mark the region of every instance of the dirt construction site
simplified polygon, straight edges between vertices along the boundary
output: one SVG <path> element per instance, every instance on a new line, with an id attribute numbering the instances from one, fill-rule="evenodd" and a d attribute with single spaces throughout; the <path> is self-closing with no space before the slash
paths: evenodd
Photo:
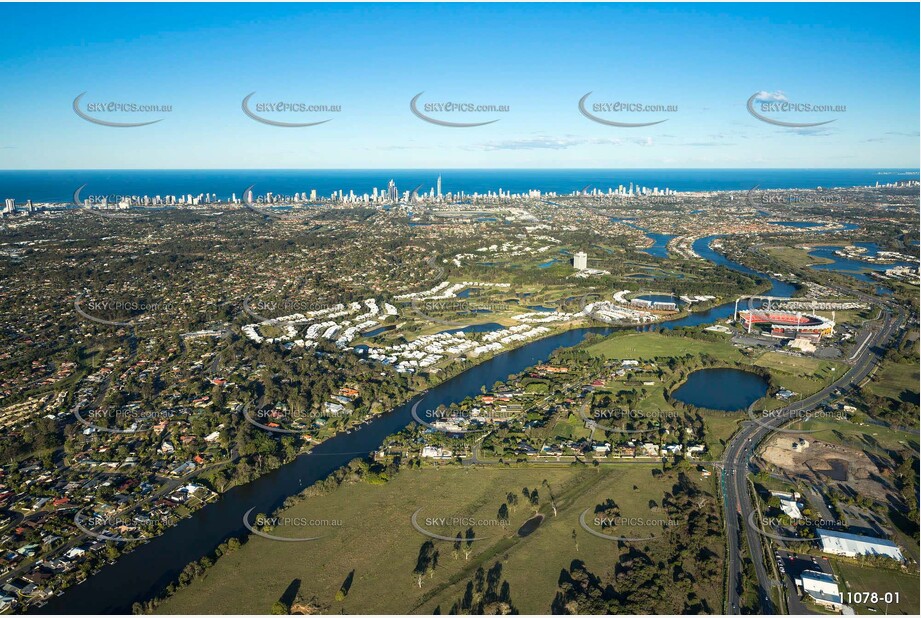
<path id="1" fill-rule="evenodd" d="M 885 501 L 892 491 L 891 486 L 884 476 L 883 470 L 864 452 L 853 448 L 811 439 L 809 434 L 786 434 L 776 436 L 767 442 L 760 453 L 761 459 L 766 463 L 792 479 L 799 479 L 811 484 L 818 483 L 828 485 L 836 484 L 849 486 L 859 495 L 865 495 L 879 501 Z"/>

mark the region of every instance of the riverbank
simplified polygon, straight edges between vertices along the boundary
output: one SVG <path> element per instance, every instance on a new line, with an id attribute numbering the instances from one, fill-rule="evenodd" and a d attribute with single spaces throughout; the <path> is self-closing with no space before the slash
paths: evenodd
<path id="1" fill-rule="evenodd" d="M 250 508 L 260 512 L 272 512 L 287 498 L 328 475 L 355 457 L 366 455 L 377 448 L 385 438 L 409 423 L 411 406 L 424 398 L 430 408 L 455 403 L 479 393 L 480 389 L 547 358 L 553 350 L 578 344 L 591 333 L 608 334 L 615 330 L 610 327 L 581 327 L 570 325 L 554 334 L 487 358 L 468 368 L 458 368 L 453 376 L 444 375 L 439 383 L 422 395 L 410 397 L 392 411 L 378 416 L 349 433 L 341 433 L 315 446 L 309 453 L 298 456 L 295 460 L 246 484 L 232 488 L 218 501 L 208 505 L 174 527 L 123 557 L 117 564 L 105 567 L 81 585 L 50 601 L 42 611 L 56 613 L 126 613 L 134 602 L 156 596 L 167 585 L 176 579 L 186 565 L 208 554 L 228 538 L 245 533 L 242 517 Z M 657 323 L 654 327 L 674 328 L 711 322 L 732 315 L 733 303 L 728 303 L 670 322 Z M 734 263 L 712 250 L 707 239 L 706 248 L 722 265 L 763 279 L 761 274 Z M 771 279 L 771 292 L 778 296 L 791 293 L 794 287 Z"/>

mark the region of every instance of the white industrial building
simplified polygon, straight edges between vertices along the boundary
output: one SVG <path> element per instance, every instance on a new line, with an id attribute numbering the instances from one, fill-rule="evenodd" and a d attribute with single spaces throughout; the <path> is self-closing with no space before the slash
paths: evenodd
<path id="1" fill-rule="evenodd" d="M 824 606 L 836 609 L 843 607 L 842 598 L 835 576 L 823 572 L 807 570 L 802 572 L 796 582 L 802 589 L 803 593 L 807 595 L 817 603 Z"/>
<path id="2" fill-rule="evenodd" d="M 876 555 L 887 556 L 898 561 L 904 560 L 901 550 L 896 544 L 888 540 L 842 532 L 818 529 L 817 533 L 821 541 L 823 551 L 827 553 L 852 557 L 860 555 Z"/>

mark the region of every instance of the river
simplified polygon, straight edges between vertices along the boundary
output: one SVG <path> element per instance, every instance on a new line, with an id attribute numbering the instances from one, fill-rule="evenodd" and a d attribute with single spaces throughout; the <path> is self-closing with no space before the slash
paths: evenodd
<path id="1" fill-rule="evenodd" d="M 231 536 L 244 536 L 243 514 L 255 506 L 255 512 L 269 513 L 281 505 L 287 497 L 298 493 L 356 457 L 365 456 L 379 447 L 386 437 L 402 429 L 412 421 L 411 408 L 420 399 L 429 408 L 461 402 L 465 397 L 479 395 L 482 384 L 489 386 L 548 358 L 553 350 L 578 344 L 590 333 L 609 334 L 614 328 L 591 327 L 566 331 L 528 344 L 497 356 L 454 377 L 348 434 L 341 433 L 315 447 L 311 453 L 301 455 L 292 462 L 245 485 L 233 488 L 216 501 L 197 511 L 190 517 L 90 577 L 83 584 L 67 589 L 64 595 L 54 598 L 33 613 L 74 614 L 97 614 L 130 613 L 133 602 L 156 595 L 175 579 L 185 565 L 210 553 L 220 543 Z"/>
<path id="2" fill-rule="evenodd" d="M 131 613 L 132 603 L 158 595 L 181 571 L 187 564 L 211 553 L 217 545 L 230 537 L 244 535 L 243 514 L 254 507 L 256 513 L 269 513 L 281 506 L 286 498 L 298 493 L 356 457 L 364 456 L 377 449 L 386 437 L 402 429 L 412 421 L 411 408 L 418 401 L 424 401 L 427 409 L 459 402 L 466 397 L 478 395 L 483 384 L 487 387 L 548 358 L 555 349 L 577 345 L 590 333 L 609 334 L 616 329 L 609 327 L 587 327 L 556 334 L 504 353 L 474 367 L 347 434 L 341 433 L 317 446 L 310 453 L 299 456 L 294 461 L 247 484 L 232 489 L 188 518 L 89 577 L 84 583 L 67 589 L 62 596 L 53 598 L 41 609 L 33 609 L 32 613 L 55 614 L 112 614 Z M 729 302 L 706 311 L 654 326 L 670 328 L 708 323 L 733 315 L 734 302 Z M 755 276 L 765 276 L 732 262 L 710 248 L 710 242 L 719 236 L 710 236 L 694 242 L 694 249 L 701 256 L 723 266 Z M 771 296 L 790 296 L 795 286 L 772 279 Z"/>

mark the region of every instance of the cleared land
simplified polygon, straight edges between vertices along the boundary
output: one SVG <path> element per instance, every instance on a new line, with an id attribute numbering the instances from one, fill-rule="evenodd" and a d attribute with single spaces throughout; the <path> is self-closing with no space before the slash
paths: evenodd
<path id="1" fill-rule="evenodd" d="M 919 392 L 919 380 L 921 380 L 921 374 L 917 365 L 890 362 L 884 364 L 869 384 L 869 390 L 878 396 L 891 398 L 897 401 L 903 401 L 903 393 L 912 393 L 917 400 Z"/>
<path id="2" fill-rule="evenodd" d="M 792 355 L 779 352 L 766 352 L 755 360 L 754 365 L 768 369 L 778 385 L 797 393 L 801 396 L 807 396 L 822 389 L 841 377 L 847 369 L 846 365 L 842 363 Z M 777 407 L 785 405 L 784 401 L 767 407 Z"/>
<path id="3" fill-rule="evenodd" d="M 438 609 L 445 614 L 464 594 L 464 589 L 479 566 L 488 571 L 497 560 L 503 564 L 502 579 L 508 581 L 512 602 L 520 613 L 550 613 L 560 572 L 578 558 L 594 573 L 609 573 L 620 551 L 617 543 L 591 536 L 579 525 L 579 514 L 610 497 L 617 501 L 622 517 L 664 518 L 664 513 L 650 508 L 649 500 L 661 503 L 664 493 L 671 491 L 677 477 L 672 473 L 656 478 L 648 467 L 626 467 L 611 471 L 579 468 L 555 469 L 453 468 L 403 469 L 390 483 L 375 485 L 362 482 L 343 486 L 327 494 L 306 499 L 283 513 L 286 517 L 340 520 L 343 525 L 324 529 L 320 541 L 297 543 L 278 542 L 254 536 L 238 551 L 224 556 L 201 578 L 158 607 L 158 613 L 266 613 L 293 583 L 305 600 L 314 597 L 325 613 L 431 613 Z M 494 520 L 509 491 L 519 496 L 507 529 L 495 526 L 476 527 L 476 535 L 489 538 L 473 543 L 470 558 L 452 556 L 453 542 L 434 541 L 439 554 L 438 565 L 419 587 L 412 574 L 423 542 L 431 540 L 411 527 L 411 514 L 422 508 L 416 521 L 432 532 L 453 538 L 466 527 L 431 523 L 441 517 L 463 516 L 485 521 Z M 522 497 L 523 486 L 538 491 L 544 522 L 532 533 L 523 537 L 516 532 L 536 511 Z M 697 581 L 698 596 L 719 609 L 723 584 L 717 575 L 713 581 Z M 337 592 L 353 570 L 351 589 L 342 601 L 335 601 Z M 654 559 L 661 548 L 652 541 L 637 545 Z M 277 536 L 306 536 L 303 529 L 274 529 Z M 713 538 L 712 549 L 722 557 L 722 542 Z M 558 512 L 555 517 L 550 502 L 550 489 Z M 708 481 L 705 490 L 714 493 Z"/>
<path id="4" fill-rule="evenodd" d="M 889 569 L 876 568 L 872 566 L 862 566 L 842 560 L 836 560 L 832 562 L 834 569 L 842 580 L 847 591 L 854 593 L 876 593 L 880 598 L 877 603 L 855 604 L 854 607 L 858 614 L 881 615 L 887 614 L 908 615 L 918 615 L 920 602 L 919 597 L 919 582 L 917 576 Z M 886 592 L 899 594 L 899 602 L 886 604 L 883 598 Z"/>
<path id="5" fill-rule="evenodd" d="M 809 255 L 808 251 L 799 247 L 776 246 L 763 248 L 773 257 L 796 267 L 805 267 L 817 264 L 823 264 L 832 263 L 833 260 L 813 256 Z M 810 251 L 821 245 L 811 245 L 809 249 Z"/>
<path id="6" fill-rule="evenodd" d="M 730 343 L 703 341 L 683 337 L 662 335 L 655 333 L 633 333 L 628 335 L 611 337 L 586 348 L 590 353 L 614 359 L 652 359 L 656 357 L 669 357 L 708 354 L 725 361 L 741 361 L 744 355 Z"/>

